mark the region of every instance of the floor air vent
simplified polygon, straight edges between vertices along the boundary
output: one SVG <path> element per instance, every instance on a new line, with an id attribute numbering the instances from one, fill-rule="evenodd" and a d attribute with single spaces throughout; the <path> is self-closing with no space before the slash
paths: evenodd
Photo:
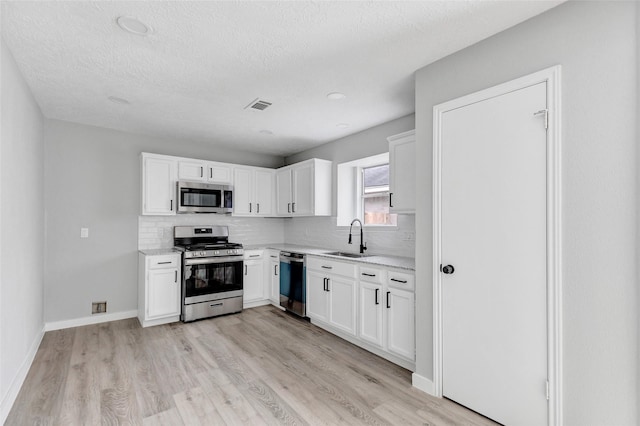
<path id="1" fill-rule="evenodd" d="M 261 111 L 267 108 L 272 105 L 272 103 L 267 101 L 262 100 L 258 98 L 257 98 L 251 102 L 245 109 L 249 108 L 259 110 Z"/>

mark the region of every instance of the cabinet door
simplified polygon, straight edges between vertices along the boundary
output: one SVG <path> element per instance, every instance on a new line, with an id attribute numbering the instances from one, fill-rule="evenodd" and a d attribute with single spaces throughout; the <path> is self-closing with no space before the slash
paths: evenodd
<path id="1" fill-rule="evenodd" d="M 297 216 L 312 216 L 314 212 L 314 197 L 315 193 L 314 188 L 314 167 L 313 163 L 306 163 L 292 169 L 293 192 L 292 213 Z"/>
<path id="2" fill-rule="evenodd" d="M 149 270 L 148 275 L 148 281 L 147 296 L 148 300 L 147 313 L 147 318 L 150 319 L 168 316 L 180 315 L 180 289 L 178 269 L 174 268 L 165 269 Z"/>
<path id="3" fill-rule="evenodd" d="M 392 288 L 388 288 L 385 297 L 387 316 L 387 348 L 389 352 L 401 356 L 410 360 L 415 360 L 415 345 L 414 340 L 415 330 L 414 307 L 414 293 L 408 291 Z"/>
<path id="4" fill-rule="evenodd" d="M 142 215 L 171 215 L 175 214 L 175 202 L 174 198 L 176 193 L 176 161 L 174 160 L 155 158 L 143 158 L 143 202 Z"/>
<path id="5" fill-rule="evenodd" d="M 178 161 L 178 176 L 179 180 L 198 181 L 206 181 L 207 179 L 206 173 L 208 170 L 205 162 L 191 161 Z"/>
<path id="6" fill-rule="evenodd" d="M 247 302 L 264 299 L 263 272 L 263 264 L 261 260 L 249 261 L 244 260 L 244 264 L 245 272 L 243 285 L 244 301 Z"/>
<path id="7" fill-rule="evenodd" d="M 274 180 L 274 175 L 272 171 L 260 170 L 255 170 L 255 177 L 254 194 L 255 210 L 256 214 L 263 216 L 268 216 L 273 215 L 273 202 Z"/>
<path id="8" fill-rule="evenodd" d="M 253 170 L 242 168 L 236 168 L 234 172 L 233 207 L 233 215 L 252 215 L 254 212 L 254 207 L 252 202 L 253 190 Z"/>
<path id="9" fill-rule="evenodd" d="M 209 163 L 207 167 L 207 181 L 211 183 L 231 184 L 233 180 L 233 175 L 231 166 L 223 164 L 215 164 Z"/>
<path id="10" fill-rule="evenodd" d="M 277 255 L 275 260 L 271 259 L 269 263 L 270 267 L 269 273 L 270 281 L 270 285 L 269 289 L 270 293 L 270 299 L 274 304 L 279 305 L 280 283 L 280 266 L 279 261 Z"/>
<path id="11" fill-rule="evenodd" d="M 360 281 L 359 303 L 360 307 L 359 312 L 359 337 L 363 340 L 382 348 L 384 343 L 383 336 L 383 302 L 382 285 Z"/>
<path id="12" fill-rule="evenodd" d="M 390 185 L 391 199 L 390 211 L 395 212 L 415 212 L 416 180 L 415 139 L 413 136 L 401 140 L 390 142 L 389 146 L 390 156 Z"/>
<path id="13" fill-rule="evenodd" d="M 356 288 L 355 281 L 332 275 L 329 280 L 329 311 L 330 317 L 329 321 L 331 325 L 336 327 L 355 336 L 356 332 Z"/>
<path id="14" fill-rule="evenodd" d="M 285 170 L 278 170 L 276 173 L 276 204 L 277 214 L 286 216 L 291 214 L 291 203 L 292 191 L 291 172 L 290 168 Z"/>
<path id="15" fill-rule="evenodd" d="M 307 296 L 306 305 L 307 317 L 325 322 L 328 321 L 328 293 L 325 289 L 327 276 L 321 273 L 313 271 L 307 271 Z"/>

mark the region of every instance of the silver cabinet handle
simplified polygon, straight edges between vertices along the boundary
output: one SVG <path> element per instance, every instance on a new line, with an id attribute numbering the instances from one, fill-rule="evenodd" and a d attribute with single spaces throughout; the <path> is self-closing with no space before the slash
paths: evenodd
<path id="1" fill-rule="evenodd" d="M 174 282 L 177 283 L 177 270 L 173 272 L 175 272 Z"/>
<path id="2" fill-rule="evenodd" d="M 173 208 L 173 200 L 170 200 L 170 209 L 172 212 Z"/>
<path id="3" fill-rule="evenodd" d="M 274 265 L 274 275 L 277 276 L 278 274 L 277 269 L 278 265 Z"/>
<path id="4" fill-rule="evenodd" d="M 260 211 L 260 206 L 258 202 L 257 204 L 257 212 L 259 215 Z"/>
<path id="5" fill-rule="evenodd" d="M 201 177 L 203 177 L 203 168 L 201 165 Z"/>
<path id="6" fill-rule="evenodd" d="M 295 201 L 293 204 L 292 202 L 292 212 L 295 213 L 295 203 L 296 205 Z"/>
<path id="7" fill-rule="evenodd" d="M 245 265 L 245 275 L 247 275 L 247 265 Z"/>
<path id="8" fill-rule="evenodd" d="M 291 203 L 286 204 L 288 205 L 288 213 L 291 213 Z"/>
<path id="9" fill-rule="evenodd" d="M 392 200 L 392 194 L 394 193 L 390 192 L 389 195 L 389 207 L 393 207 Z"/>
<path id="10" fill-rule="evenodd" d="M 260 257 L 260 255 L 258 254 L 254 254 L 256 255 L 250 255 L 249 257 L 253 258 L 256 257 Z"/>
<path id="11" fill-rule="evenodd" d="M 330 266 L 321 265 L 323 266 L 320 266 L 324 269 L 330 269 L 328 270 L 334 269 Z"/>
<path id="12" fill-rule="evenodd" d="M 250 209 L 249 210 L 251 214 L 252 211 L 252 203 L 249 204 Z"/>
<path id="13" fill-rule="evenodd" d="M 393 278 L 391 278 L 390 281 L 392 281 L 405 284 L 408 282 L 405 280 L 400 280 Z"/>
<path id="14" fill-rule="evenodd" d="M 165 264 L 169 264 L 173 262 L 170 261 L 167 261 L 163 262 L 159 262 L 157 263 L 158 265 Z"/>
<path id="15" fill-rule="evenodd" d="M 387 291 L 387 300 L 386 307 L 389 308 L 391 307 L 389 303 L 389 299 L 390 291 Z"/>
<path id="16" fill-rule="evenodd" d="M 379 290 L 377 287 L 375 290 L 375 305 L 378 305 L 379 303 L 378 296 L 379 298 Z"/>
<path id="17" fill-rule="evenodd" d="M 213 175 L 212 177 L 212 168 L 209 168 L 210 172 L 210 177 L 212 180 Z"/>
<path id="18" fill-rule="evenodd" d="M 363 273 L 361 274 L 368 277 L 373 277 L 377 276 L 375 274 Z"/>

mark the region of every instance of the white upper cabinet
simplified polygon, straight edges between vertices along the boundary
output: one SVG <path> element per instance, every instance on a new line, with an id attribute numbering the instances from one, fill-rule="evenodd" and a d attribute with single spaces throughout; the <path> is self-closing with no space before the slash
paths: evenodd
<path id="1" fill-rule="evenodd" d="M 227 184 L 232 183 L 232 165 L 230 164 L 205 161 L 185 159 L 178 161 L 178 176 L 179 180 L 193 181 L 214 183 Z"/>
<path id="2" fill-rule="evenodd" d="M 142 215 L 176 215 L 176 199 L 177 161 L 171 157 L 142 153 Z"/>
<path id="3" fill-rule="evenodd" d="M 276 174 L 277 215 L 282 216 L 330 216 L 332 212 L 332 199 L 331 195 L 332 185 L 332 162 L 318 159 L 312 159 L 279 169 Z"/>
<path id="4" fill-rule="evenodd" d="M 390 211 L 396 213 L 415 213 L 416 179 L 415 136 L 415 130 L 411 130 L 388 138 L 389 143 L 390 177 Z"/>
<path id="5" fill-rule="evenodd" d="M 274 216 L 273 206 L 275 171 L 272 169 L 249 167 L 236 167 L 234 171 L 233 210 L 233 216 Z"/>

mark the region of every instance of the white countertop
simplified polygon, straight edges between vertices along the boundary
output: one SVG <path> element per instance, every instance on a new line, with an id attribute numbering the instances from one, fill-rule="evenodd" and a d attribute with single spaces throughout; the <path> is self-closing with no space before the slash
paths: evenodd
<path id="1" fill-rule="evenodd" d="M 339 250 L 289 244 L 261 244 L 263 245 L 244 246 L 244 250 L 259 249 L 273 249 L 323 257 L 360 264 L 367 264 L 383 266 L 415 271 L 415 258 L 381 255 L 372 254 L 362 258 L 350 258 L 339 256 L 329 255 L 328 253 L 334 252 Z"/>
<path id="2" fill-rule="evenodd" d="M 163 248 L 161 249 L 151 249 L 139 250 L 139 252 L 145 255 L 150 256 L 176 254 L 181 253 L 173 248 Z"/>

